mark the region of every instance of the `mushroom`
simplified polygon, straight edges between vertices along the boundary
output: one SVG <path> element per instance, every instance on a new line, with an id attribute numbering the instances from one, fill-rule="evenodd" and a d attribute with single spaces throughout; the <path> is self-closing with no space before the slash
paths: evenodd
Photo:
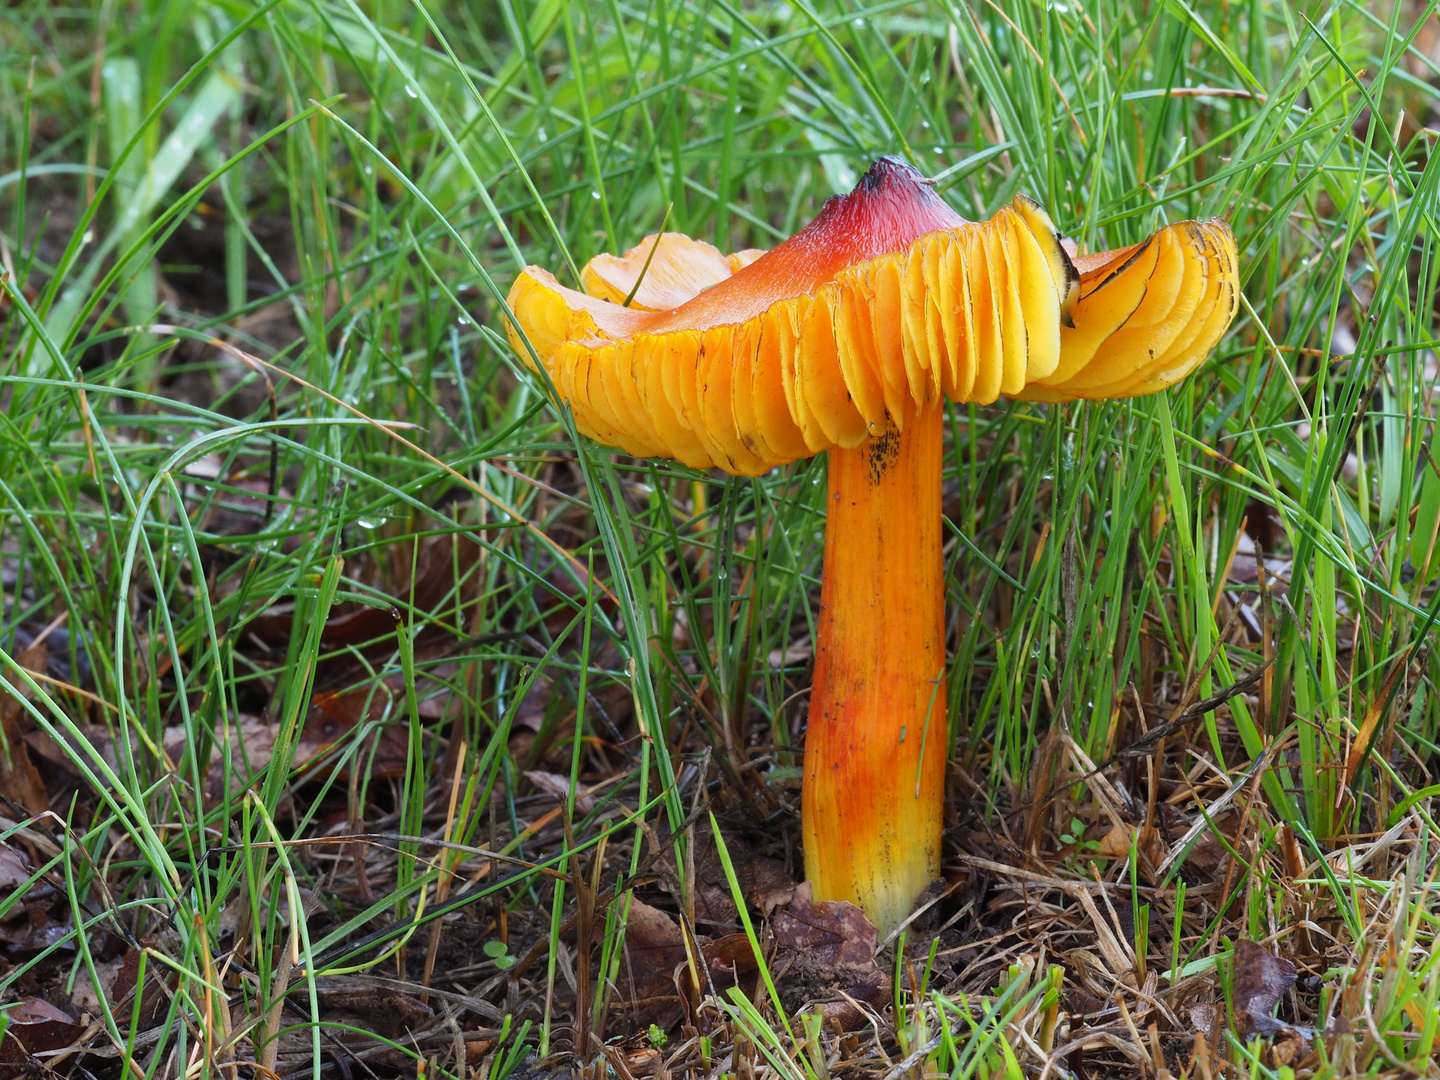
<path id="1" fill-rule="evenodd" d="M 906 162 L 887 156 L 876 162 L 848 195 L 830 198 L 814 221 L 774 250 L 730 255 L 675 233 L 648 237 L 623 257 L 599 256 L 581 275 L 589 295 L 563 287 L 544 269 L 527 266 L 511 288 L 509 335 L 519 355 L 541 362 L 582 433 L 638 457 L 673 457 L 691 466 L 753 476 L 795 459 L 828 450 L 828 508 L 817 644 L 806 741 L 802 809 L 805 867 L 815 899 L 858 903 L 883 934 L 899 925 L 940 868 L 946 725 L 941 499 L 942 401 L 989 403 L 1001 396 L 1049 402 L 1146 394 L 1178 382 L 1214 347 L 1237 310 L 1237 262 L 1233 236 L 1224 221 L 1181 222 L 1123 250 L 1071 257 L 1045 211 L 1021 195 L 986 222 L 966 223 Z"/>

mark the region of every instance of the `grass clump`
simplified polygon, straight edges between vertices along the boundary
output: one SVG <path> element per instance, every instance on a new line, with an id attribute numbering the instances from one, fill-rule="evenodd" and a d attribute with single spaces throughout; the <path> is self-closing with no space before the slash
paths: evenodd
<path id="1" fill-rule="evenodd" d="M 0 1072 L 164 1076 L 669 1074 L 889 1075 L 1422 1076 L 1436 1071 L 1436 556 L 1437 28 L 1435 5 L 842 3 L 817 5 L 269 2 L 57 6 L 24 0 L 4 8 L 0 125 L 0 679 Z M 773 246 L 885 152 L 908 154 L 965 217 L 982 218 L 1023 190 L 1090 250 L 1126 245 L 1168 220 L 1224 215 L 1239 238 L 1245 301 L 1218 353 L 1179 389 L 1134 402 L 952 409 L 947 449 L 950 782 L 944 882 L 901 939 L 870 943 L 852 926 L 804 939 L 796 812 L 824 501 L 818 461 L 747 481 L 614 456 L 582 439 L 504 344 L 498 305 L 516 270 L 537 261 L 567 280 L 594 253 L 624 250 L 661 224 L 732 249 Z"/>

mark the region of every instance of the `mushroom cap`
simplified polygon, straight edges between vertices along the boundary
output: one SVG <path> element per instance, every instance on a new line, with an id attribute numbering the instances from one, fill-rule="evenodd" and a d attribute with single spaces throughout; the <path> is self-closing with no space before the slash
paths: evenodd
<path id="1" fill-rule="evenodd" d="M 541 267 L 526 267 L 511 289 L 509 335 L 521 357 L 527 338 L 583 433 L 637 456 L 669 456 L 692 466 L 752 475 L 832 447 L 850 448 L 903 426 L 907 417 L 940 401 L 991 403 L 1000 395 L 1044 401 L 1143 394 L 1176 382 L 1204 358 L 1233 318 L 1238 290 L 1234 240 L 1223 221 L 1169 225 L 1133 248 L 1072 259 L 1045 211 L 1021 195 L 986 222 L 965 222 L 904 161 L 888 156 L 877 161 L 848 195 L 830 198 L 812 223 L 773 250 L 724 255 L 710 245 L 671 233 L 648 237 L 622 257 L 598 256 L 581 272 L 586 294 L 565 288 Z"/>

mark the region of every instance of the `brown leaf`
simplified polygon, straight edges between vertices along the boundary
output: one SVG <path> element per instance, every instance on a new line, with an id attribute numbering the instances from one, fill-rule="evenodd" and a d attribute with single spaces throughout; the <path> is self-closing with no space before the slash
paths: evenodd
<path id="1" fill-rule="evenodd" d="M 1400 677 L 1409 666 L 1409 656 L 1394 662 L 1381 690 L 1370 702 L 1365 716 L 1347 755 L 1343 778 L 1344 787 L 1348 788 L 1353 784 L 1356 774 L 1368 753 L 1378 727 L 1386 715 L 1396 685 Z"/>
<path id="2" fill-rule="evenodd" d="M 1294 832 L 1290 825 L 1282 823 L 1277 830 L 1277 844 L 1280 850 L 1286 875 L 1293 881 L 1305 875 L 1306 864 Z"/>
<path id="3" fill-rule="evenodd" d="M 1214 1003 L 1201 1003 L 1190 1007 L 1189 1014 L 1193 1031 L 1204 1037 L 1208 1046 L 1215 1046 L 1220 1038 L 1221 1022 L 1221 1008 Z"/>
<path id="4" fill-rule="evenodd" d="M 774 927 L 777 945 L 781 951 L 805 951 L 814 963 L 832 966 L 866 967 L 872 965 L 878 942 L 878 932 L 856 905 L 843 901 L 811 902 L 809 882 L 797 887 L 789 907 L 775 916 Z"/>
<path id="5" fill-rule="evenodd" d="M 400 619 L 400 603 L 419 612 L 431 612 L 449 600 L 449 615 L 454 613 L 453 593 L 456 581 L 469 581 L 468 572 L 479 558 L 479 546 L 464 536 L 442 535 L 423 540 L 417 553 L 411 540 L 394 543 L 390 559 L 383 559 L 378 552 L 372 553 L 376 565 L 388 569 L 388 580 L 376 582 L 382 591 L 397 599 L 395 607 L 357 605 L 328 618 L 321 632 L 321 645 L 326 652 L 346 647 L 363 648 L 374 646 L 383 651 L 391 649 Z M 295 631 L 292 614 L 283 612 L 263 614 L 250 623 L 248 629 L 259 640 L 274 647 L 283 647 Z M 461 601 L 467 603 L 474 588 L 472 582 Z"/>
<path id="6" fill-rule="evenodd" d="M 824 1002 L 819 1008 L 825 1027 L 836 1032 L 849 1032 L 858 1030 L 873 1023 L 873 1016 L 860 1006 L 867 1005 L 877 1012 L 885 1008 L 888 989 L 885 977 L 877 971 L 866 980 L 844 989 L 834 1000 Z"/>
<path id="7" fill-rule="evenodd" d="M 743 932 L 723 936 L 704 945 L 701 952 L 712 973 L 721 973 L 735 978 L 758 970 L 758 963 L 748 935 Z"/>
<path id="8" fill-rule="evenodd" d="M 23 736 L 29 726 L 22 702 L 8 692 L 0 691 L 0 789 L 10 799 L 36 815 L 48 809 L 49 797 L 43 782 L 31 759 Z M 44 673 L 48 663 L 48 649 L 43 641 L 20 651 L 13 659 L 19 666 L 31 672 Z"/>
<path id="9" fill-rule="evenodd" d="M 1271 1048 L 1271 1062 L 1276 1067 L 1292 1067 L 1306 1053 L 1307 1041 L 1298 1030 L 1288 1029 L 1275 1039 Z"/>
<path id="10" fill-rule="evenodd" d="M 694 918 L 697 926 L 707 926 L 723 934 L 738 930 L 739 922 L 728 879 L 711 835 L 698 832 L 695 838 L 694 893 Z M 777 907 L 789 901 L 796 888 L 782 860 L 756 853 L 746 838 L 725 832 L 726 843 L 742 893 L 746 900 L 768 916 Z M 667 859 L 671 874 L 675 874 L 673 859 Z M 662 833 L 661 842 L 668 842 L 668 834 Z"/>
<path id="11" fill-rule="evenodd" d="M 7 895 L 27 882 L 30 876 L 20 855 L 10 848 L 8 844 L 0 843 L 0 894 Z"/>
<path id="12" fill-rule="evenodd" d="M 1237 812 L 1226 810 L 1212 818 L 1214 827 L 1221 836 L 1206 832 L 1185 857 L 1183 864 L 1183 876 L 1191 885 L 1214 881 L 1223 881 L 1230 869 L 1233 859 L 1229 852 L 1240 827 L 1240 817 Z M 1229 845 L 1221 840 L 1222 835 Z"/>
<path id="13" fill-rule="evenodd" d="M 640 1080 L 644 1078 L 658 1077 L 664 1070 L 663 1058 L 659 1051 L 653 1048 L 642 1048 L 624 1052 L 626 1065 L 630 1074 Z"/>
<path id="14" fill-rule="evenodd" d="M 6 1063 L 17 1061 L 16 1053 L 32 1056 L 67 1049 L 80 1038 L 85 1029 L 73 1016 L 42 998 L 27 997 L 5 1012 L 9 1021 L 4 1040 L 4 1052 L 0 1054 L 0 1076 L 5 1075 Z"/>
<path id="15" fill-rule="evenodd" d="M 1293 962 L 1272 954 L 1257 942 L 1241 939 L 1235 943 L 1233 963 L 1233 993 L 1238 1028 L 1243 1036 L 1272 1035 L 1289 1027 L 1270 1015 L 1284 994 L 1298 978 Z"/>
<path id="16" fill-rule="evenodd" d="M 0 952 L 16 956 L 30 956 L 43 951 L 60 942 L 73 933 L 73 925 L 67 916 L 57 921 L 50 919 L 42 904 L 37 904 L 24 909 L 29 916 L 28 920 L 10 920 L 0 924 Z"/>
<path id="17" fill-rule="evenodd" d="M 1104 997 L 1093 994 L 1078 987 L 1066 989 L 1062 997 L 1062 1003 L 1066 1012 L 1073 1016 L 1085 1016 L 1100 1012 L 1107 1007 L 1109 1003 Z"/>
<path id="18" fill-rule="evenodd" d="M 1115 824 L 1099 841 L 1098 855 L 1113 858 L 1124 857 L 1128 855 L 1131 838 L 1135 831 L 1120 824 Z"/>
<path id="19" fill-rule="evenodd" d="M 569 778 L 555 773 L 538 770 L 529 770 L 522 774 L 538 792 L 548 794 L 563 803 L 567 800 L 570 786 Z M 582 784 L 577 786 L 575 805 L 578 810 L 587 813 L 594 808 L 594 798 L 589 795 L 590 788 Z"/>
<path id="20" fill-rule="evenodd" d="M 466 1064 L 473 1067 L 479 1064 L 495 1045 L 495 1041 L 487 1039 L 473 1039 L 465 1041 L 465 1056 Z"/>
<path id="21" fill-rule="evenodd" d="M 26 891 L 20 904 L 12 905 L 0 927 L 0 954 L 31 955 L 45 950 L 70 934 L 73 927 L 63 893 L 42 876 Z M 30 880 L 31 874 L 22 855 L 8 844 L 0 844 L 0 896 L 10 897 Z"/>
<path id="22" fill-rule="evenodd" d="M 643 999 L 675 996 L 674 970 L 686 957 L 682 933 L 672 915 L 632 897 L 626 923 L 625 942 L 626 962 L 622 964 L 622 993 L 627 998 Z"/>
<path id="23" fill-rule="evenodd" d="M 320 1001 L 329 1023 L 345 1022 L 344 1017 L 355 1026 L 390 1040 L 400 1040 L 427 1030 L 436 1022 L 433 1010 L 414 996 L 387 986 L 376 986 L 365 981 L 339 977 L 322 981 L 318 988 Z"/>
<path id="24" fill-rule="evenodd" d="M 323 692 L 315 694 L 296 747 L 294 765 L 313 760 L 347 737 L 362 720 L 380 718 L 391 701 L 404 699 L 403 679 L 384 679 L 379 686 L 363 686 L 340 692 Z M 403 725 L 388 724 L 377 734 L 378 744 L 373 759 L 366 755 L 368 771 L 373 776 L 403 776 L 406 764 L 406 732 Z"/>
<path id="25" fill-rule="evenodd" d="M 796 894 L 797 886 L 782 860 L 753 854 L 738 871 L 745 897 L 768 917 L 777 909 L 790 903 Z"/>
<path id="26" fill-rule="evenodd" d="M 128 1017 L 131 1013 L 139 970 L 140 950 L 130 947 L 124 954 L 111 960 L 97 963 L 95 969 L 100 981 L 98 989 L 90 979 L 88 971 L 82 969 L 76 978 L 71 1004 L 76 1008 L 97 1017 L 102 1015 L 101 999 L 109 1002 L 113 1010 Z M 140 1024 L 142 1028 L 151 1026 L 160 1020 L 159 1012 L 169 1000 L 155 977 L 155 970 L 152 966 L 147 977 L 147 985 L 141 999 Z"/>
<path id="27" fill-rule="evenodd" d="M 1245 511 L 1245 531 L 1255 545 L 1268 552 L 1279 551 L 1285 539 L 1285 532 L 1279 516 L 1273 507 L 1258 499 L 1252 499 L 1247 503 Z"/>
<path id="28" fill-rule="evenodd" d="M 773 924 L 776 944 L 776 965 L 780 970 L 780 991 L 785 1005 L 797 1007 L 809 1001 L 830 1001 L 842 995 L 865 997 L 878 972 L 873 958 L 878 942 L 878 932 L 856 905 L 840 901 L 812 902 L 808 881 L 798 886 L 788 907 L 776 914 Z"/>

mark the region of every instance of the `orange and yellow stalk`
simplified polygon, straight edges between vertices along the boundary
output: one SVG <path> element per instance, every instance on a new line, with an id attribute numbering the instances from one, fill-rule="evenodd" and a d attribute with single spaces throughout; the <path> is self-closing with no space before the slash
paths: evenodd
<path id="1" fill-rule="evenodd" d="M 855 448 L 829 451 L 828 513 L 816 658 L 805 750 L 802 814 L 806 874 L 817 900 L 847 900 L 860 906 L 884 935 L 909 915 L 916 897 L 939 876 L 945 757 L 947 748 L 941 495 L 943 409 L 927 408 L 906 421 L 903 432 L 893 432 Z"/>

